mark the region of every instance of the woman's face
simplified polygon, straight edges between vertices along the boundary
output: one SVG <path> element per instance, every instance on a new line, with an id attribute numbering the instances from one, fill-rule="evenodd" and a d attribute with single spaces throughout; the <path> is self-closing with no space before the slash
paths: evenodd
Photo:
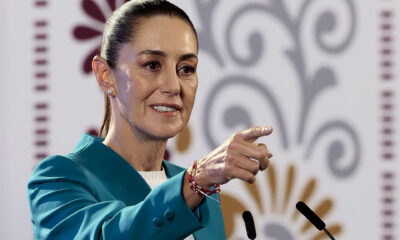
<path id="1" fill-rule="evenodd" d="M 120 114 L 130 125 L 135 134 L 145 138 L 158 139 L 165 139 L 175 136 L 187 125 L 193 106 L 198 83 L 196 70 L 198 61 L 197 56 L 198 51 L 196 37 L 190 26 L 185 22 L 177 17 L 161 16 L 156 16 L 142 20 L 133 42 L 124 45 L 120 51 L 120 56 L 114 73 L 118 87 L 117 101 Z"/>

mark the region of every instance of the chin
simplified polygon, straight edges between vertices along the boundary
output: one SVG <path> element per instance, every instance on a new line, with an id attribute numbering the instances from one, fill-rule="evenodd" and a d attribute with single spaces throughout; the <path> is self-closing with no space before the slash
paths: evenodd
<path id="1" fill-rule="evenodd" d="M 183 130 L 185 126 L 168 126 L 158 125 L 160 126 L 155 126 L 151 132 L 151 134 L 154 138 L 158 139 L 162 139 L 164 140 L 175 137 L 177 135 Z"/>
<path id="2" fill-rule="evenodd" d="M 176 136 L 179 132 L 177 133 L 174 132 L 174 133 L 167 132 L 163 131 L 164 132 L 156 133 L 152 134 L 152 137 L 157 140 L 167 140 Z"/>

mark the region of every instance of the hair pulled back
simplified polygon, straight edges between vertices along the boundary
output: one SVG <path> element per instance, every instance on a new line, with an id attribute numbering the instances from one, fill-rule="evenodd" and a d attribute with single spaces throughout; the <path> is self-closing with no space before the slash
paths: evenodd
<path id="1" fill-rule="evenodd" d="M 134 41 L 140 24 L 140 21 L 155 16 L 162 15 L 174 17 L 177 17 L 189 24 L 197 38 L 197 33 L 191 21 L 187 15 L 183 10 L 171 3 L 165 0 L 132 0 L 127 2 L 115 11 L 106 23 L 103 35 L 103 40 L 100 52 L 101 57 L 105 59 L 110 67 L 114 70 L 117 65 L 119 57 L 119 52 L 123 46 L 123 45 Z M 104 97 L 105 103 L 105 109 L 103 121 L 98 136 L 101 137 L 105 137 L 108 132 L 111 120 L 111 109 L 109 96 L 105 93 Z"/>

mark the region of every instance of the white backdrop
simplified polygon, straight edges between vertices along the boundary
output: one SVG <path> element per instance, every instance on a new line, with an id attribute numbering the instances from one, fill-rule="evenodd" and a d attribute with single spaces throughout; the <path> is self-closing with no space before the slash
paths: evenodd
<path id="1" fill-rule="evenodd" d="M 271 169 L 258 175 L 256 184 L 250 186 L 236 180 L 222 186 L 224 217 L 230 239 L 244 239 L 245 233 L 239 210 L 249 209 L 255 217 L 258 239 L 319 239 L 315 228 L 303 228 L 306 219 L 294 216 L 296 202 L 302 199 L 306 191 L 310 193 L 306 203 L 318 212 L 339 239 L 397 239 L 400 234 L 398 180 L 399 164 L 397 158 L 398 126 L 399 52 L 399 2 L 392 0 L 381 1 L 345 0 L 326 1 L 322 0 L 256 0 L 182 1 L 174 0 L 176 4 L 184 9 L 192 19 L 198 31 L 200 40 L 199 86 L 194 110 L 186 132 L 168 142 L 170 161 L 186 167 L 209 152 L 236 131 L 253 125 L 270 124 L 274 126 L 274 134 L 259 140 L 268 145 L 274 155 Z M 2 93 L 0 97 L 0 167 L 1 195 L 0 239 L 32 239 L 26 195 L 26 184 L 31 171 L 44 156 L 69 153 L 82 133 L 98 129 L 103 115 L 103 97 L 91 73 L 84 71 L 84 61 L 100 43 L 101 36 L 95 34 L 103 29 L 102 15 L 109 17 L 111 10 L 107 0 L 50 1 L 46 0 L 20 1 L 0 0 L 0 65 Z M 315 183 L 315 188 L 310 187 L 309 183 Z M 116 1 L 117 7 L 123 1 Z"/>

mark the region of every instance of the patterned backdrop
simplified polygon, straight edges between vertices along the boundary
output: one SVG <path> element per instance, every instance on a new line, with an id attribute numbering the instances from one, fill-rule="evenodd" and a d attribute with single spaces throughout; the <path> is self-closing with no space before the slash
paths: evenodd
<path id="1" fill-rule="evenodd" d="M 176 137 L 169 141 L 165 158 L 186 168 L 219 145 L 236 131 L 256 125 L 271 124 L 274 128 L 273 135 L 258 139 L 267 145 L 274 155 L 270 169 L 258 174 L 256 184 L 247 184 L 235 179 L 222 187 L 221 202 L 228 239 L 247 239 L 241 213 L 250 209 L 255 219 L 258 239 L 291 240 L 319 240 L 328 239 L 295 210 L 295 203 L 301 200 L 308 203 L 327 224 L 329 231 L 339 239 L 347 240 L 362 239 L 396 240 L 400 235 L 398 173 L 400 169 L 396 150 L 400 135 L 398 131 L 398 94 L 400 86 L 397 81 L 399 56 L 399 2 L 394 0 L 189 0 L 174 0 L 192 19 L 198 31 L 200 44 L 199 85 L 195 106 L 188 127 Z M 83 0 L 61 1 L 38 0 L 22 1 L 0 0 L 0 64 L 2 92 L 0 99 L 0 166 L 1 196 L 0 239 L 33 239 L 26 196 L 26 182 L 34 166 L 48 155 L 69 153 L 84 131 L 96 135 L 103 116 L 103 96 L 95 81 L 91 68 L 91 59 L 99 50 L 105 20 L 126 0 Z"/>

